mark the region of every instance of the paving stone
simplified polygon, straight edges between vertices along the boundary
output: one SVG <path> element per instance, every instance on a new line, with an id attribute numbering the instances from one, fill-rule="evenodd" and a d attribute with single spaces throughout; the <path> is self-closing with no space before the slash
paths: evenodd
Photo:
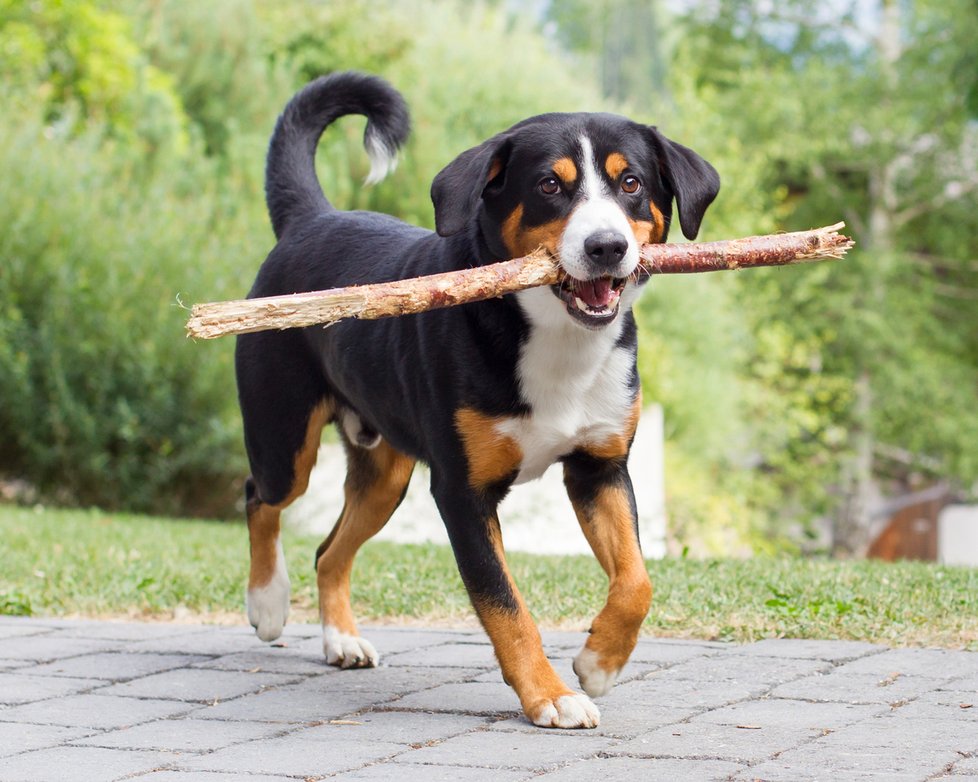
<path id="1" fill-rule="evenodd" d="M 26 723 L 0 722 L 0 757 L 57 745 L 73 739 L 79 738 L 90 734 L 92 730 L 83 728 L 71 728 L 47 725 L 38 725 Z"/>
<path id="2" fill-rule="evenodd" d="M 298 675 L 318 675 L 338 671 L 335 667 L 327 665 L 325 657 L 320 653 L 313 655 L 288 648 L 265 647 L 260 649 L 215 657 L 204 658 L 193 666 L 199 668 L 233 671 L 254 671 Z"/>
<path id="3" fill-rule="evenodd" d="M 480 639 L 479 634 L 467 631 L 449 631 L 427 630 L 412 628 L 373 628 L 365 626 L 359 628 L 361 634 L 375 646 L 383 663 L 387 656 L 414 650 L 425 650 L 447 643 L 478 643 Z M 316 637 L 307 639 L 295 647 L 307 652 L 315 652 L 322 655 L 321 633 L 317 633 Z M 416 663 L 423 663 L 423 657 L 419 657 Z"/>
<path id="4" fill-rule="evenodd" d="M 295 777 L 259 774 L 249 774 L 243 778 L 241 774 L 213 772 L 209 771 L 171 771 L 155 771 L 148 774 L 137 776 L 133 778 L 139 782 L 296 782 Z"/>
<path id="5" fill-rule="evenodd" d="M 409 745 L 418 745 L 442 740 L 468 731 L 486 728 L 489 724 L 485 718 L 451 714 L 419 714 L 411 712 L 394 712 L 373 711 L 348 715 L 343 718 L 297 732 L 296 736 L 329 742 L 337 740 L 380 741 Z"/>
<path id="6" fill-rule="evenodd" d="M 0 711 L 0 720 L 4 721 L 108 729 L 117 728 L 163 718 L 189 713 L 192 709 L 189 705 L 171 701 L 114 697 L 100 694 L 83 694 L 11 707 Z"/>
<path id="7" fill-rule="evenodd" d="M 886 747 L 846 746 L 844 750 L 831 748 L 820 740 L 783 753 L 776 758 L 757 765 L 736 779 L 763 780 L 767 782 L 797 782 L 802 779 L 814 782 L 920 782 L 940 773 L 956 756 L 952 751 L 919 748 L 907 743 L 900 747 Z"/>
<path id="8" fill-rule="evenodd" d="M 884 652 L 855 660 L 840 666 L 838 671 L 842 673 L 865 673 L 878 675 L 882 678 L 895 674 L 921 676 L 950 679 L 978 674 L 978 653 L 940 649 L 927 649 L 905 648 L 903 649 L 891 649 Z"/>
<path id="9" fill-rule="evenodd" d="M 197 625 L 184 625 L 162 622 L 155 623 L 145 622 L 138 623 L 115 621 L 82 621 L 57 629 L 59 638 L 81 638 L 120 641 L 136 641 L 167 638 L 185 638 L 195 635 L 203 635 L 209 633 L 209 628 Z"/>
<path id="10" fill-rule="evenodd" d="M 538 778 L 534 772 L 520 771 L 494 768 L 490 771 L 484 768 L 449 765 L 417 765 L 393 762 L 384 762 L 341 774 L 339 778 L 346 782 L 415 782 L 488 782 L 522 782 L 526 780 Z M 253 782 L 250 776 L 246 782 Z"/>
<path id="11" fill-rule="evenodd" d="M 534 778 L 535 782 L 582 782 L 586 780 L 600 780 L 604 782 L 672 782 L 691 780 L 698 782 L 721 782 L 745 767 L 733 762 L 717 760 L 693 760 L 662 758 L 601 757 L 577 762 Z"/>
<path id="12" fill-rule="evenodd" d="M 595 701 L 601 713 L 600 725 L 593 729 L 588 729 L 587 734 L 624 739 L 634 738 L 656 728 L 674 724 L 687 720 L 691 713 L 686 710 L 666 707 L 644 706 L 639 709 L 611 707 L 600 698 Z M 491 730 L 529 732 L 539 732 L 541 729 L 529 722 L 523 715 L 519 715 L 497 721 L 491 726 Z M 580 730 L 572 729 L 547 729 L 548 733 L 561 733 L 569 735 L 580 735 Z"/>
<path id="13" fill-rule="evenodd" d="M 668 670 L 656 672 L 639 681 L 629 683 L 629 691 L 636 701 L 662 706 L 686 708 L 700 711 L 759 696 L 771 689 L 767 683 L 738 681 L 710 680 L 703 681 L 692 678 L 676 678 L 668 676 Z"/>
<path id="14" fill-rule="evenodd" d="M 640 641 L 630 658 L 630 663 L 654 663 L 660 666 L 669 666 L 694 659 L 714 656 L 722 651 L 712 647 L 689 643 L 678 644 L 661 641 L 648 641 L 644 643 Z"/>
<path id="15" fill-rule="evenodd" d="M 954 773 L 969 774 L 978 775 L 978 756 L 975 757 L 963 758 L 956 762 L 953 768 Z"/>
<path id="16" fill-rule="evenodd" d="M 890 704 L 915 698 L 940 686 L 945 680 L 930 677 L 914 676 L 881 677 L 877 674 L 850 674 L 835 671 L 825 674 L 818 674 L 781 685 L 771 691 L 772 696 L 813 701 L 833 701 L 849 703 L 867 703 Z"/>
<path id="17" fill-rule="evenodd" d="M 808 675 L 831 670 L 831 663 L 816 659 L 761 657 L 728 653 L 707 657 L 699 657 L 676 665 L 662 671 L 653 673 L 647 678 L 678 679 L 692 679 L 702 682 L 732 682 L 758 684 L 773 686 Z"/>
<path id="18" fill-rule="evenodd" d="M 0 704 L 23 704 L 68 695 L 103 686 L 104 682 L 96 680 L 45 676 L 29 676 L 19 671 L 15 673 L 0 673 Z"/>
<path id="19" fill-rule="evenodd" d="M 150 652 L 166 654 L 178 654 L 216 656 L 251 651 L 268 645 L 258 639 L 253 632 L 247 633 L 215 632 L 183 634 L 158 638 L 145 638 L 125 643 L 119 650 L 129 652 Z M 291 643 L 304 643 L 306 639 L 295 639 Z M 283 643 L 291 642 L 286 639 Z"/>
<path id="20" fill-rule="evenodd" d="M 379 668 L 352 670 L 331 669 L 334 673 L 305 679 L 304 685 L 312 691 L 330 694 L 337 692 L 358 693 L 373 693 L 379 696 L 385 701 L 391 698 L 422 691 L 441 685 L 469 680 L 479 673 L 481 669 L 445 667 L 388 667 L 382 663 Z"/>
<path id="21" fill-rule="evenodd" d="M 187 668 L 148 676 L 123 683 L 112 685 L 102 690 L 103 694 L 131 697 L 167 699 L 205 703 L 225 700 L 260 691 L 270 687 L 294 683 L 297 677 L 276 674 L 236 672 Z"/>
<path id="22" fill-rule="evenodd" d="M 491 645 L 453 643 L 395 654 L 389 654 L 383 659 L 384 665 L 394 667 L 407 665 L 412 666 L 460 667 L 481 668 L 499 667 Z"/>
<path id="23" fill-rule="evenodd" d="M 951 691 L 935 691 L 925 693 L 918 698 L 901 706 L 893 712 L 893 716 L 909 720 L 937 720 L 969 725 L 978 735 L 978 700 L 974 693 Z"/>
<path id="24" fill-rule="evenodd" d="M 778 727 L 804 729 L 816 731 L 832 730 L 890 712 L 886 705 L 858 705 L 846 703 L 817 703 L 800 705 L 797 701 L 784 699 L 762 699 L 745 702 L 710 710 L 692 718 L 691 722 L 705 722 L 735 726 L 742 725 L 758 726 L 763 729 Z"/>
<path id="25" fill-rule="evenodd" d="M 259 742 L 253 742 L 223 749 L 194 759 L 183 759 L 175 766 L 181 770 L 208 770 L 243 774 L 252 773 L 276 774 L 303 777 L 318 777 L 353 769 L 394 756 L 405 751 L 404 745 L 384 742 L 362 742 L 355 739 L 337 740 L 330 743 L 290 735 Z"/>
<path id="26" fill-rule="evenodd" d="M 256 721 L 280 723 L 312 723 L 341 718 L 352 713 L 370 709 L 391 700 L 372 692 L 364 693 L 312 691 L 304 685 L 292 685 L 238 698 L 202 708 L 194 713 L 194 717 L 202 719 Z"/>
<path id="27" fill-rule="evenodd" d="M 266 723 L 218 721 L 194 719 L 172 719 L 146 723 L 71 741 L 71 745 L 124 749 L 151 750 L 162 750 L 178 752 L 196 752 L 211 751 L 242 742 L 266 738 L 282 732 L 282 727 Z"/>
<path id="28" fill-rule="evenodd" d="M 66 779 L 79 780 L 86 782 L 110 782 L 128 774 L 151 770 L 172 764 L 178 758 L 171 754 L 155 752 L 139 752 L 86 747 L 55 747 L 4 758 L 2 773 L 4 782 L 62 782 Z"/>
<path id="29" fill-rule="evenodd" d="M 414 764 L 449 764 L 489 768 L 509 768 L 541 770 L 555 767 L 574 760 L 592 757 L 612 746 L 613 740 L 582 731 L 572 736 L 543 731 L 533 734 L 478 731 L 451 738 L 437 744 L 420 748 L 397 756 L 396 762 Z"/>
<path id="30" fill-rule="evenodd" d="M 45 627 L 27 624 L 0 624 L 0 641 L 7 639 L 18 637 L 35 636 L 53 632 L 52 628 Z"/>
<path id="31" fill-rule="evenodd" d="M 98 654 L 84 655 L 21 669 L 19 673 L 32 675 L 37 674 L 107 680 L 118 682 L 187 666 L 210 658 L 200 656 L 168 654 L 103 652 Z"/>
<path id="32" fill-rule="evenodd" d="M 22 636 L 0 640 L 0 658 L 44 662 L 108 650 L 113 646 L 112 641 L 88 639 L 64 639 L 55 634 L 43 634 L 45 635 Z"/>
<path id="33" fill-rule="evenodd" d="M 760 761 L 811 740 L 821 734 L 817 731 L 800 728 L 770 727 L 758 729 L 740 728 L 735 726 L 698 722 L 663 727 L 626 742 L 621 743 L 608 750 L 608 754 L 641 757 L 661 757 L 724 760 L 743 763 Z"/>
<path id="34" fill-rule="evenodd" d="M 729 651 L 739 655 L 783 657 L 813 659 L 828 661 L 837 664 L 885 651 L 886 647 L 876 644 L 861 642 L 811 639 L 766 639 Z"/>
<path id="35" fill-rule="evenodd" d="M 438 686 L 425 691 L 406 695 L 391 704 L 391 708 L 437 712 L 458 712 L 471 714 L 511 716 L 521 712 L 519 700 L 511 688 L 501 683 L 495 684 L 480 682 L 464 682 Z"/>

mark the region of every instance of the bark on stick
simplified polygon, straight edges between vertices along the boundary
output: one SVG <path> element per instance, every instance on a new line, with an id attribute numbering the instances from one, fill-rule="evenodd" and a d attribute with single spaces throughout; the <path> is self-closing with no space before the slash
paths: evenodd
<path id="1" fill-rule="evenodd" d="M 552 256 L 541 250 L 527 256 L 498 263 L 428 276 L 381 283 L 263 298 L 195 304 L 187 326 L 188 336 L 205 339 L 272 329 L 297 328 L 320 324 L 325 325 L 350 317 L 373 319 L 409 314 L 497 297 L 532 287 L 559 284 L 564 274 Z M 854 242 L 840 233 L 845 223 L 808 231 L 758 236 L 718 242 L 671 244 L 647 244 L 641 246 L 639 277 L 784 265 L 842 257 Z"/>

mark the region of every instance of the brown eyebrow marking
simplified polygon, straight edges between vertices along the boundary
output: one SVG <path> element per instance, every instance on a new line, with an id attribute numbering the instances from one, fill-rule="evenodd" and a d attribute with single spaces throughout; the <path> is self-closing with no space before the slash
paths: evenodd
<path id="1" fill-rule="evenodd" d="M 576 165 L 570 157 L 563 157 L 556 161 L 552 167 L 555 174 L 566 184 L 570 185 L 576 181 L 578 174 Z"/>
<path id="2" fill-rule="evenodd" d="M 605 169 L 611 179 L 616 180 L 629 165 L 627 160 L 620 152 L 613 152 L 606 157 L 605 165 Z"/>

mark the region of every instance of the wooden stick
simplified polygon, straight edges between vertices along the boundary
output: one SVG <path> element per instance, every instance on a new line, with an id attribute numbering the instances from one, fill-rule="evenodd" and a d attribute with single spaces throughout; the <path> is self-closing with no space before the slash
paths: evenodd
<path id="1" fill-rule="evenodd" d="M 488 265 L 411 279 L 279 296 L 194 305 L 187 326 L 188 336 L 205 339 L 272 329 L 297 328 L 320 324 L 326 325 L 350 317 L 372 319 L 409 314 L 497 297 L 532 287 L 558 284 L 564 275 L 556 261 L 545 251 L 539 250 L 524 257 Z M 640 268 L 636 275 L 639 279 L 658 274 L 676 274 L 783 265 L 842 257 L 853 244 L 852 240 L 838 233 L 845 223 L 809 231 L 750 237 L 728 241 L 678 244 L 647 244 L 640 247 Z"/>

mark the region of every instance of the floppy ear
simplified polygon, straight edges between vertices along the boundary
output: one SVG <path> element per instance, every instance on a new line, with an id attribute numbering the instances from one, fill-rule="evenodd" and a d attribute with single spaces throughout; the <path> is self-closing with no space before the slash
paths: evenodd
<path id="1" fill-rule="evenodd" d="M 435 220 L 437 233 L 442 236 L 449 236 L 461 232 L 475 216 L 480 200 L 490 182 L 500 181 L 505 174 L 505 169 L 510 150 L 509 134 L 500 134 L 462 153 L 439 173 L 432 182 L 431 195 L 435 210 Z"/>
<path id="2" fill-rule="evenodd" d="M 692 150 L 665 137 L 654 127 L 650 127 L 653 143 L 659 155 L 662 175 L 666 183 L 671 189 L 676 200 L 682 232 L 687 239 L 693 240 L 698 233 L 703 216 L 707 208 L 715 198 L 720 188 L 720 180 L 717 171 L 704 159 Z"/>

